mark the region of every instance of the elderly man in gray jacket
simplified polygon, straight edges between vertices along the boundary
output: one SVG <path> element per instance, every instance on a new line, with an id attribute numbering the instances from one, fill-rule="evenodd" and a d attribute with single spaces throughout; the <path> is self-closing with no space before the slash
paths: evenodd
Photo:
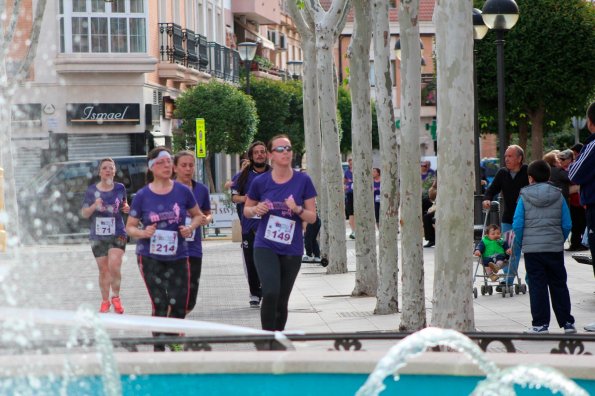
<path id="1" fill-rule="evenodd" d="M 550 177 L 550 167 L 544 160 L 537 160 L 530 164 L 527 171 L 530 185 L 522 188 L 513 219 L 513 228 L 516 238 L 521 241 L 521 247 L 524 254 L 525 263 L 528 279 L 532 320 L 532 327 L 525 333 L 545 334 L 549 332 L 550 314 L 550 292 L 553 309 L 559 326 L 564 329 L 565 333 L 576 333 L 575 321 L 570 312 L 571 308 L 569 292 L 567 285 L 567 275 L 564 264 L 564 242 L 568 236 L 572 226 L 569 209 L 559 189 L 547 183 Z"/>

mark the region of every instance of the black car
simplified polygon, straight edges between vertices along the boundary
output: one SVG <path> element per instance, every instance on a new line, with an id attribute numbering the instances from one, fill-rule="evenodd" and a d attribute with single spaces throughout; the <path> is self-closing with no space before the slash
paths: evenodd
<path id="1" fill-rule="evenodd" d="M 89 220 L 83 218 L 80 214 L 85 193 L 89 185 L 99 182 L 98 169 L 100 158 L 83 161 L 60 162 L 50 164 L 41 169 L 37 176 L 30 181 L 18 194 L 20 224 L 26 235 L 37 241 L 55 241 L 68 237 L 81 237 L 89 234 Z M 147 161 L 146 156 L 112 157 L 116 164 L 116 173 L 114 181 L 125 185 L 128 196 L 128 202 L 131 203 L 133 195 L 145 184 L 145 176 L 147 168 Z"/>

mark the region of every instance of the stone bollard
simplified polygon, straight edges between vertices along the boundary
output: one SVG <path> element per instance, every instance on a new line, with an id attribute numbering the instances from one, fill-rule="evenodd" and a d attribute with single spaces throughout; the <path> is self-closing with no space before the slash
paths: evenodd
<path id="1" fill-rule="evenodd" d="M 5 208 L 4 203 L 4 170 L 0 166 L 0 213 L 4 212 Z M 7 237 L 6 232 L 2 223 L 0 223 L 0 252 L 6 252 L 6 241 Z"/>

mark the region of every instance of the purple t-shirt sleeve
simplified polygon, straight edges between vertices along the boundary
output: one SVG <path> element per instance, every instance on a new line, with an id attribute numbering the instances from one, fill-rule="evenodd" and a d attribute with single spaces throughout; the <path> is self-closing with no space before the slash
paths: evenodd
<path id="1" fill-rule="evenodd" d="M 84 196 L 82 208 L 87 208 L 91 206 L 95 201 L 97 197 L 96 196 L 95 192 L 97 191 L 94 185 L 90 185 L 87 189 Z"/>

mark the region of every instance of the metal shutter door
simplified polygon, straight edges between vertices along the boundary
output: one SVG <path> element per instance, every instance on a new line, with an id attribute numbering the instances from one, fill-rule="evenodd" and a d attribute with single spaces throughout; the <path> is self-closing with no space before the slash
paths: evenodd
<path id="1" fill-rule="evenodd" d="M 15 181 L 17 190 L 18 190 L 24 185 L 30 182 L 39 171 L 41 167 L 42 148 L 37 148 L 19 147 L 15 149 L 16 154 L 14 164 Z"/>
<path id="2" fill-rule="evenodd" d="M 91 158 L 106 157 L 127 156 L 131 154 L 131 144 L 129 134 L 102 134 L 100 135 L 68 135 L 68 158 L 70 161 L 79 160 L 83 160 Z"/>

